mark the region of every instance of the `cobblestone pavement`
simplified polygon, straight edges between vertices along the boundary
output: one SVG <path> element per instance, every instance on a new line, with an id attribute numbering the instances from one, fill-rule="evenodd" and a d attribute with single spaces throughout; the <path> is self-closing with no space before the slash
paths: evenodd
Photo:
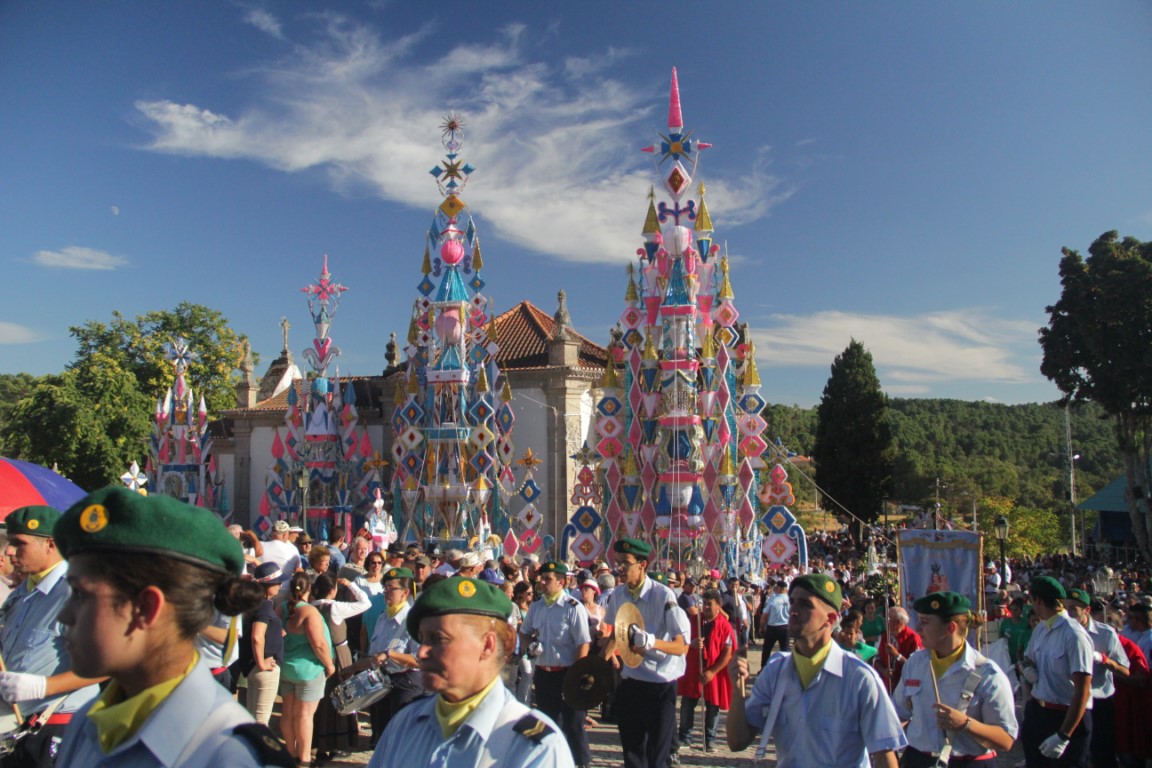
<path id="1" fill-rule="evenodd" d="M 742 768 L 752 768 L 755 764 L 756 742 L 743 752 L 733 753 L 729 751 L 722 737 L 715 746 L 715 753 L 705 753 L 699 748 L 680 748 L 680 762 L 682 767 L 708 766 Z M 618 734 L 614 724 L 599 723 L 588 730 L 593 768 L 616 768 L 623 764 Z M 363 765 L 367 764 L 371 755 L 370 750 L 341 756 L 335 760 L 316 764 L 335 767 Z M 1008 756 L 1001 756 L 998 762 L 999 768 L 1013 768 L 1018 764 L 1022 765 L 1023 754 L 1018 741 Z M 753 676 L 759 671 L 760 650 L 758 646 L 753 646 L 748 658 Z M 774 754 L 770 749 L 764 767 L 775 765 Z M 721 712 L 719 730 L 721 736 L 724 732 L 726 714 Z M 697 713 L 697 729 L 701 728 L 702 712 Z M 1017 716 L 1022 718 L 1022 710 L 1018 704 Z M 368 742 L 366 730 L 364 742 Z"/>

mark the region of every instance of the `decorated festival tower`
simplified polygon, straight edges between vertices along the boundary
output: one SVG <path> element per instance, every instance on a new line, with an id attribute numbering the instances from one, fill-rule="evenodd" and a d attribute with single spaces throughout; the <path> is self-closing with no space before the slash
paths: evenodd
<path id="1" fill-rule="evenodd" d="M 779 532 L 792 549 L 773 539 L 777 555 L 793 555 L 803 547 L 803 534 L 787 506 L 786 473 L 779 467 L 766 477 L 763 407 L 753 344 L 735 306 L 727 258 L 713 241 L 713 226 L 704 198 L 704 184 L 693 185 L 700 153 L 710 147 L 685 131 L 676 72 L 673 68 L 667 133 L 644 151 L 653 154 L 665 199 L 658 202 L 651 192 L 637 264 L 629 264 L 625 308 L 610 346 L 610 363 L 605 372 L 594 431 L 594 446 L 575 457 L 586 466 L 599 457 L 602 491 L 573 496 L 573 503 L 599 502 L 603 510 L 605 545 L 624 536 L 646 539 L 655 545 L 654 557 L 675 568 L 721 567 L 729 574 L 760 572 L 766 538 Z"/>
<path id="2" fill-rule="evenodd" d="M 229 505 L 213 454 L 207 408 L 203 396 L 197 401 L 185 377 L 189 365 L 197 361 L 199 356 L 182 337 L 165 344 L 165 357 L 173 365 L 175 378 L 165 395 L 158 400 L 154 414 L 154 426 L 149 442 L 149 457 L 142 477 L 136 462 L 121 479 L 129 487 L 139 491 L 146 484 L 151 492 L 168 495 L 194 505 L 211 509 L 226 520 L 230 515 Z"/>
<path id="3" fill-rule="evenodd" d="M 499 347 L 491 298 L 484 294 L 483 263 L 475 220 L 461 195 L 475 167 L 460 158 L 463 119 L 451 113 L 441 125 L 446 158 L 431 170 L 442 196 L 426 235 L 422 267 L 407 340 L 405 370 L 397 387 L 394 413 L 393 478 L 394 517 L 402 541 L 425 542 L 433 540 L 470 548 L 532 552 L 544 544 L 537 530 L 542 517 L 534 504 L 542 492 L 532 476 L 539 461 L 528 452 L 521 460 L 514 460 L 512 395 L 509 382 L 495 362 Z M 518 494 L 523 503 L 513 516 L 511 501 Z M 522 468 L 522 481 L 515 481 L 514 463 Z"/>
<path id="4" fill-rule="evenodd" d="M 366 429 L 359 424 L 355 389 L 351 381 L 340 382 L 338 369 L 331 379 L 327 371 L 341 352 L 329 335 L 332 321 L 346 287 L 332 280 L 326 255 L 317 281 L 304 287 L 315 333 L 312 345 L 301 354 L 312 370 L 309 376 L 290 387 L 283 429 L 277 428 L 272 443 L 272 461 L 266 477 L 266 492 L 262 498 L 256 528 L 263 534 L 280 518 L 303 526 L 317 540 L 328 540 L 333 526 L 341 523 L 350 532 L 367 522 L 371 528 L 376 514 L 381 507 L 379 491 L 385 487 L 382 472 L 386 463 L 375 457 Z"/>

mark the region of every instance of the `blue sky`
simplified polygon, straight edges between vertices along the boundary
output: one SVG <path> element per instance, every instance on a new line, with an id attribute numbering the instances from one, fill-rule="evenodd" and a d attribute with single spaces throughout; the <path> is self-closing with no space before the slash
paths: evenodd
<path id="1" fill-rule="evenodd" d="M 0 262 L 10 286 L 0 307 L 0 372 L 59 372 L 74 356 L 70 325 L 197 302 L 220 309 L 268 364 L 281 347 L 280 318 L 288 317 L 295 354 L 312 339 L 303 287 L 317 277 L 325 253 L 334 278 L 349 287 L 332 326 L 343 375 L 381 371 L 389 332 L 405 334 L 432 210 L 440 199 L 429 170 L 442 159 L 439 122 L 452 109 L 466 117 L 463 157 L 478 168 L 463 195 L 479 221 L 489 293 L 501 311 L 525 297 L 550 312 L 562 287 L 578 330 L 602 344 L 623 308 L 626 265 L 640 245 L 647 189 L 658 180 L 645 147 L 665 131 L 670 70 L 678 67 L 686 127 L 712 146 L 698 166 L 717 234 L 732 258 L 737 307 L 754 332 L 766 399 L 809 406 L 818 401 L 834 357 L 855 337 L 872 352 L 882 384 L 889 395 L 1029 402 L 1053 400 L 1058 393 L 1040 374 L 1036 332 L 1059 293 L 1057 268 L 1062 245 L 1082 250 L 1107 229 L 1152 240 L 1152 6 L 1145 2 L 917 2 L 719 3 L 570 3 L 76 2 L 15 0 L 0 7 Z"/>

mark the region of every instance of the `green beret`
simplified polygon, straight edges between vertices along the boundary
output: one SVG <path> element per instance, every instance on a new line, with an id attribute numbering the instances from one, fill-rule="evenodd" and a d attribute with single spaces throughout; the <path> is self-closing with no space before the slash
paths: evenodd
<path id="1" fill-rule="evenodd" d="M 406 627 L 410 637 L 419 638 L 420 621 L 425 618 L 453 614 L 464 614 L 495 617 L 506 621 L 513 611 L 513 604 L 506 594 L 499 588 L 484 581 L 462 576 L 456 576 L 441 580 L 423 590 L 408 614 Z"/>
<path id="2" fill-rule="evenodd" d="M 1030 585 L 1030 594 L 1034 596 L 1049 601 L 1067 598 L 1067 594 L 1062 584 L 1055 579 L 1049 576 L 1040 576 L 1033 579 Z"/>
<path id="3" fill-rule="evenodd" d="M 613 551 L 620 554 L 632 554 L 638 559 L 646 559 L 650 556 L 652 548 L 651 545 L 637 538 L 623 538 L 614 542 L 613 547 Z"/>
<path id="4" fill-rule="evenodd" d="M 91 552 L 135 552 L 161 555 L 232 574 L 242 574 L 245 562 L 242 547 L 215 513 L 161 494 L 145 496 L 120 486 L 110 486 L 92 493 L 77 502 L 65 512 L 56 525 L 54 537 L 62 556 L 67 559 L 76 554 Z"/>
<path id="5" fill-rule="evenodd" d="M 552 561 L 548 561 L 541 566 L 538 572 L 540 575 L 550 573 L 565 576 L 570 572 L 566 564 L 562 562 Z"/>
<path id="6" fill-rule="evenodd" d="M 1087 592 L 1081 589 L 1075 588 L 1067 591 L 1067 598 L 1080 603 L 1085 606 L 1091 606 L 1092 598 Z"/>
<path id="7" fill-rule="evenodd" d="M 913 610 L 922 615 L 933 615 L 945 618 L 968 613 L 971 608 L 970 599 L 958 593 L 949 591 L 950 592 L 934 592 L 920 598 L 913 603 Z"/>
<path id="8" fill-rule="evenodd" d="M 49 538 L 53 537 L 54 528 L 61 515 L 60 511 L 48 506 L 35 505 L 33 506 L 25 506 L 14 510 L 6 516 L 5 521 L 8 535 L 19 534 Z"/>
<path id="9" fill-rule="evenodd" d="M 649 573 L 648 576 L 654 581 L 658 583 L 668 586 L 668 578 L 666 574 L 657 572 L 659 573 Z"/>
<path id="10" fill-rule="evenodd" d="M 402 567 L 392 567 L 382 575 L 382 581 L 398 579 L 414 579 L 414 574 L 410 569 Z"/>
<path id="11" fill-rule="evenodd" d="M 824 574 L 807 574 L 793 579 L 789 589 L 789 595 L 797 588 L 801 588 L 811 593 L 839 611 L 843 603 L 842 588 L 836 580 Z"/>

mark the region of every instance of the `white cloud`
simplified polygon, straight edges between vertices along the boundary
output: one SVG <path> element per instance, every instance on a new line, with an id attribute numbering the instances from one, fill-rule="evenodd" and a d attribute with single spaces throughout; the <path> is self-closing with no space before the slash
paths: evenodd
<path id="1" fill-rule="evenodd" d="M 902 317 L 826 311 L 807 316 L 775 314 L 764 327 L 750 329 L 757 346 L 757 357 L 764 365 L 829 367 L 853 338 L 862 343 L 872 355 L 884 389 L 891 394 L 924 394 L 942 382 L 971 381 L 1005 384 L 1030 384 L 1036 381 L 1035 365 L 1030 369 L 1020 363 L 1029 356 L 1039 357 L 1034 323 L 993 317 L 976 308 Z"/>
<path id="2" fill-rule="evenodd" d="M 484 219 L 485 230 L 519 245 L 569 261 L 622 263 L 639 246 L 644 196 L 654 177 L 649 158 L 636 150 L 644 143 L 646 126 L 661 117 L 666 104 L 607 75 L 613 62 L 631 54 L 611 47 L 600 56 L 568 60 L 555 69 L 527 58 L 525 27 L 510 24 L 497 42 L 461 44 L 444 48 L 436 60 L 417 64 L 412 60 L 417 44 L 436 37 L 431 26 L 403 38 L 384 40 L 370 30 L 339 17 L 326 17 L 321 43 L 294 47 L 291 57 L 248 73 L 262 81 L 249 104 L 230 116 L 211 108 L 169 100 L 139 101 L 136 106 L 151 124 L 151 150 L 178 154 L 249 159 L 286 172 L 323 168 L 337 190 L 368 188 L 383 198 L 422 209 L 432 209 L 438 196 L 426 173 L 443 155 L 438 143 L 440 118 L 453 109 L 467 119 L 462 157 L 478 169 L 474 179 L 461 196 Z M 720 228 L 758 219 L 791 192 L 769 172 L 767 148 L 761 150 L 751 172 L 731 181 L 709 176 L 706 157 L 697 178 L 707 184 L 710 207 L 727 214 L 713 217 Z M 693 108 L 705 110 L 706 103 L 683 105 L 690 128 Z"/>
<path id="3" fill-rule="evenodd" d="M 39 341 L 45 337 L 29 328 L 17 324 L 0 321 L 0 344 L 20 344 L 33 343 Z"/>
<path id="4" fill-rule="evenodd" d="M 284 38 L 281 25 L 278 19 L 266 10 L 260 9 L 253 9 L 245 16 L 244 21 L 272 37 L 283 40 Z"/>
<path id="5" fill-rule="evenodd" d="M 45 250 L 38 251 L 32 259 L 35 263 L 46 267 L 64 269 L 91 270 L 113 270 L 128 263 L 127 259 L 102 251 L 90 248 L 76 246 L 70 246 L 57 251 Z"/>

